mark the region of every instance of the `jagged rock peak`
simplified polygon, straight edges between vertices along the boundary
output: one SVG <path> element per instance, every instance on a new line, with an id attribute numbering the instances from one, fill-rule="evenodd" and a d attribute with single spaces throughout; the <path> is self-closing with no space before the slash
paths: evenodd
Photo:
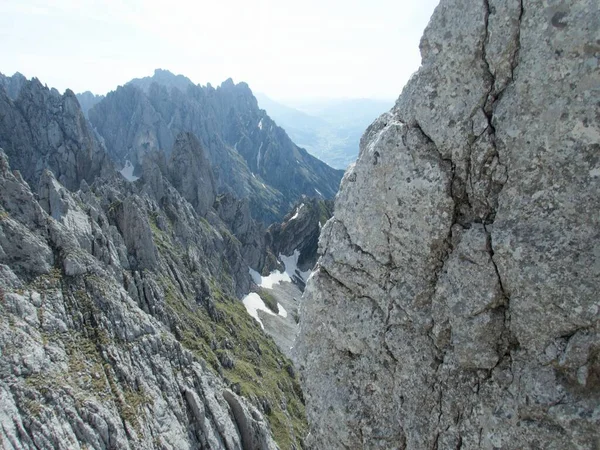
<path id="1" fill-rule="evenodd" d="M 104 95 L 96 95 L 89 91 L 84 91 L 86 92 L 75 94 L 78 100 L 81 108 L 86 118 L 88 117 L 88 113 L 91 108 L 101 101 L 104 97 Z"/>
<path id="2" fill-rule="evenodd" d="M 13 100 L 17 98 L 21 88 L 26 81 L 26 77 L 19 72 L 15 72 L 11 77 L 6 76 L 0 73 L 0 87 L 5 89 L 7 96 Z"/>
<path id="3" fill-rule="evenodd" d="M 56 89 L 47 89 L 37 78 L 30 80 L 22 80 L 18 95 L 14 100 L 9 97 L 4 89 L 0 89 L 0 146 L 4 148 L 10 159 L 12 167 L 19 170 L 27 182 L 36 187 L 44 168 L 51 168 L 59 181 L 69 189 L 76 190 L 82 181 L 92 182 L 96 177 L 113 169 L 102 145 L 96 138 L 89 126 L 72 91 L 67 89 L 62 96 Z"/>
<path id="4" fill-rule="evenodd" d="M 194 83 L 188 78 L 180 74 L 176 75 L 168 70 L 157 68 L 154 72 L 153 76 L 134 79 L 126 83 L 140 88 L 146 92 L 150 89 L 150 86 L 154 83 L 165 86 L 170 89 L 175 87 L 185 94 L 188 86 L 194 86 Z"/>
<path id="5" fill-rule="evenodd" d="M 238 198 L 248 198 L 252 217 L 269 224 L 282 219 L 301 195 L 333 197 L 337 191 L 342 173 L 331 168 L 295 145 L 281 129 L 259 108 L 256 100 L 247 84 L 227 81 L 217 88 L 188 85 L 184 93 L 179 89 L 173 89 L 150 78 L 135 80 L 109 94 L 89 111 L 90 122 L 103 138 L 111 158 L 124 166 L 128 160 L 134 167 L 137 176 L 145 154 L 154 151 L 171 152 L 177 135 L 182 132 L 193 133 L 201 144 L 213 168 L 216 189 L 219 194 L 232 193 Z"/>
<path id="6" fill-rule="evenodd" d="M 363 135 L 358 162 L 344 174 L 333 217 L 321 231 L 322 256 L 305 292 L 297 348 L 304 384 L 310 428 L 308 445 L 317 448 L 445 449 L 506 448 L 588 449 L 597 447 L 600 439 L 598 416 L 600 385 L 599 265 L 600 185 L 598 103 L 598 27 L 600 11 L 595 0 L 557 2 L 481 0 L 441 0 L 421 40 L 422 65 L 404 89 L 393 110 L 377 119 Z"/>

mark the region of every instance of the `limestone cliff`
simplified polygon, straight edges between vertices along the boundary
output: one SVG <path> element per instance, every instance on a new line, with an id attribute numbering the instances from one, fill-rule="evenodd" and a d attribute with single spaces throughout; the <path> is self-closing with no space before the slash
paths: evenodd
<path id="1" fill-rule="evenodd" d="M 307 442 L 314 448 L 448 449 L 501 448 L 591 449 L 600 446 L 600 332 L 599 323 L 600 257 L 600 70 L 600 11 L 596 0 L 545 2 L 537 0 L 441 0 L 421 40 L 422 67 L 408 83 L 393 109 L 371 125 L 362 138 L 359 161 L 345 173 L 332 218 L 324 227 L 320 243 L 323 254 L 305 292 L 298 348 L 311 432 Z"/>

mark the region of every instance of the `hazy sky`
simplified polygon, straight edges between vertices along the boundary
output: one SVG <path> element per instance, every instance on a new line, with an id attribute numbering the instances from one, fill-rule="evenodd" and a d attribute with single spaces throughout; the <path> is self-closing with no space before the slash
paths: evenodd
<path id="1" fill-rule="evenodd" d="M 68 87 L 77 92 L 88 90 L 103 94 L 136 77 L 151 75 L 156 67 L 187 75 L 195 83 L 218 85 L 227 78 L 247 82 L 254 91 L 263 92 L 276 99 L 339 97 L 396 98 L 412 73 L 418 68 L 420 61 L 418 46 L 421 34 L 439 0 L 215 0 L 211 1 L 141 0 L 0 0 L 0 72 L 10 76 L 17 70 L 29 77 L 36 76 L 43 82 L 62 91 Z"/>

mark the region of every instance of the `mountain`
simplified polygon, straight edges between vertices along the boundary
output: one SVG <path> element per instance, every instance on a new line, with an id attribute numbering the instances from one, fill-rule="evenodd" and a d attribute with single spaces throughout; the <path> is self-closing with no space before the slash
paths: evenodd
<path id="1" fill-rule="evenodd" d="M 141 160 L 148 151 L 161 150 L 168 156 L 173 146 L 175 136 L 181 132 L 190 132 L 196 136 L 205 150 L 214 172 L 218 193 L 230 192 L 238 198 L 248 198 L 252 216 L 268 224 L 280 220 L 302 195 L 332 198 L 337 191 L 342 172 L 333 169 L 294 144 L 283 130 L 274 123 L 266 113 L 258 108 L 257 102 L 247 84 L 227 80 L 218 87 L 193 85 L 185 78 L 158 69 L 152 77 L 137 79 L 109 94 L 89 111 L 89 120 L 103 139 L 111 158 L 123 167 L 129 160 L 134 167 L 134 175 L 139 173 Z"/>
<path id="2" fill-rule="evenodd" d="M 287 131 L 294 142 L 305 148 L 312 154 L 335 168 L 344 169 L 357 158 L 360 138 L 365 128 L 370 124 L 383 112 L 388 110 L 394 102 L 390 102 L 368 99 L 339 99 L 296 102 L 291 106 L 287 106 L 273 100 L 263 94 L 257 94 L 259 105 L 279 124 Z"/>
<path id="3" fill-rule="evenodd" d="M 177 88 L 183 93 L 187 92 L 187 88 L 195 86 L 191 80 L 182 75 L 176 75 L 167 70 L 161 69 L 155 69 L 153 76 L 132 79 L 128 84 L 130 84 L 138 87 L 145 92 L 149 91 L 152 84 L 155 83 L 171 88 Z"/>
<path id="4" fill-rule="evenodd" d="M 421 40 L 422 63 L 391 111 L 380 116 L 364 133 L 357 163 L 344 174 L 332 217 L 323 228 L 320 239 L 322 255 L 303 295 L 297 353 L 309 419 L 308 448 L 326 449 L 525 449 L 595 449 L 599 442 L 600 346 L 600 214 L 600 125 L 598 119 L 598 2 L 585 0 L 549 5 L 541 0 L 522 2 L 441 0 Z"/>
<path id="5" fill-rule="evenodd" d="M 301 448 L 306 426 L 302 393 L 292 363 L 249 313 L 240 298 L 256 289 L 248 268 L 269 272 L 276 263 L 269 255 L 264 228 L 250 217 L 247 201 L 230 198 L 226 206 L 218 195 L 207 152 L 193 133 L 176 133 L 170 153 L 149 149 L 139 161 L 138 176 L 120 172 L 84 117 L 74 94 L 68 90 L 62 95 L 35 80 L 24 80 L 14 100 L 8 97 L 4 83 L 0 87 L 0 245 L 0 439 L 3 448 L 76 449 L 80 448 L 283 449 Z M 246 211 L 246 215 L 225 214 L 229 211 Z M 224 220 L 236 216 L 236 227 Z"/>

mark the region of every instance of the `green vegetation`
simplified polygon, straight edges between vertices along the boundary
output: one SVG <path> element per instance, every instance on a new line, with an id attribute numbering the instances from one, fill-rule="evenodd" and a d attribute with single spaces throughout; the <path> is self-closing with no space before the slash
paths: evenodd
<path id="1" fill-rule="evenodd" d="M 325 201 L 321 200 L 320 199 L 318 203 L 319 211 L 319 224 L 324 225 L 331 216 L 332 215 L 332 211 L 327 208 Z"/>
<path id="2" fill-rule="evenodd" d="M 276 299 L 269 291 L 269 290 L 262 288 L 258 288 L 258 294 L 269 309 L 276 314 L 278 314 L 279 310 L 278 303 Z"/>
<path id="3" fill-rule="evenodd" d="M 260 404 L 266 402 L 270 407 L 270 413 L 266 415 L 278 445 L 283 449 L 291 449 L 293 445 L 300 446 L 298 439 L 306 434 L 307 426 L 301 389 L 298 380 L 291 377 L 285 367 L 291 363 L 280 351 L 272 339 L 264 334 L 257 323 L 248 314 L 241 302 L 223 293 L 214 279 L 210 281 L 210 300 L 214 306 L 213 318 L 209 315 L 206 308 L 194 302 L 188 301 L 167 277 L 161 277 L 161 283 L 165 293 L 165 302 L 172 315 L 178 318 L 178 328 L 182 331 L 178 337 L 182 345 L 207 362 L 216 372 L 220 372 L 241 395 L 247 398 L 260 409 Z M 218 357 L 225 347 L 236 363 L 230 368 L 221 367 Z"/>

